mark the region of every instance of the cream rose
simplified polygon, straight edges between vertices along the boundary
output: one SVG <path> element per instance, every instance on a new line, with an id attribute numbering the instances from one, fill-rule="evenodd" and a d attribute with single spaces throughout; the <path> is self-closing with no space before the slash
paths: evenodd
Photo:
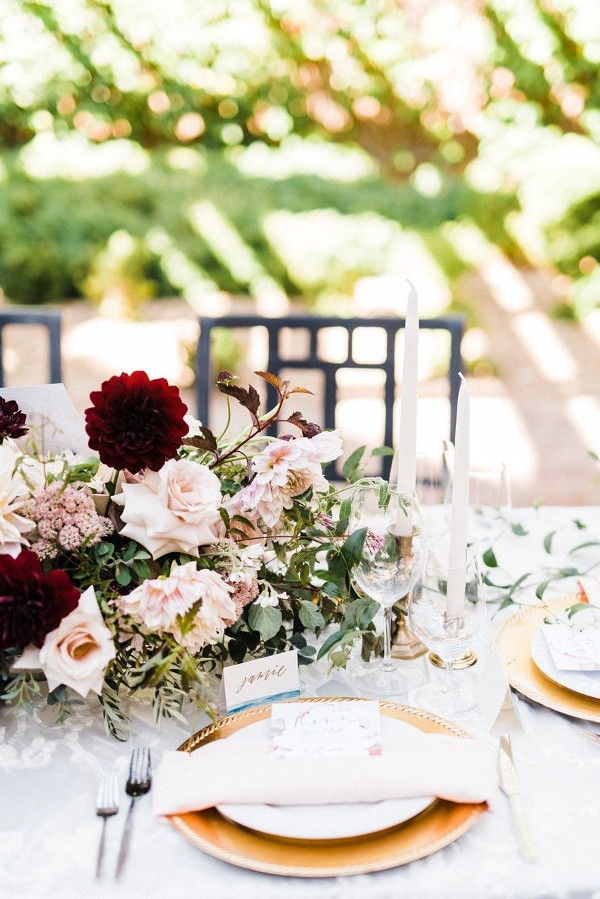
<path id="1" fill-rule="evenodd" d="M 94 588 L 90 586 L 80 597 L 78 607 L 64 618 L 58 628 L 48 633 L 39 654 L 39 664 L 47 679 L 50 691 L 62 684 L 68 686 L 84 697 L 91 691 L 100 695 L 106 668 L 116 653 L 111 633 L 104 623 L 95 595 Z"/>
<path id="2" fill-rule="evenodd" d="M 114 501 L 123 507 L 121 518 L 125 524 L 122 533 L 146 547 L 155 559 L 168 553 L 178 551 L 195 554 L 200 546 L 212 543 L 224 535 L 224 528 L 219 511 L 222 500 L 219 478 L 205 465 L 181 459 L 167 461 L 159 472 L 147 471 L 139 483 L 123 483 L 122 492 L 114 497 Z"/>

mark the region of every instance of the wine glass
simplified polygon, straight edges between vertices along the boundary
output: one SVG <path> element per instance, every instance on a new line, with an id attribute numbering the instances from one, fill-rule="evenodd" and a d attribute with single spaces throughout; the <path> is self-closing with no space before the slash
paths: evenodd
<path id="1" fill-rule="evenodd" d="M 448 531 L 449 525 L 445 505 L 450 473 L 453 462 L 454 446 L 449 440 L 442 440 L 438 443 L 418 450 L 415 459 L 416 477 L 415 488 L 420 507 L 422 520 L 422 538 L 425 545 L 439 542 Z"/>
<path id="2" fill-rule="evenodd" d="M 418 575 L 422 556 L 420 545 L 420 512 L 416 493 L 404 494 L 392 489 L 381 479 L 359 481 L 352 498 L 349 528 L 351 533 L 360 532 L 363 539 L 358 557 L 352 569 L 352 577 L 362 592 L 380 604 L 384 620 L 384 656 L 381 662 L 360 668 L 352 674 L 352 680 L 361 691 L 378 695 L 396 695 L 405 693 L 421 679 L 418 672 L 400 671 L 391 654 L 391 644 L 393 621 L 393 604 L 410 592 Z"/>
<path id="3" fill-rule="evenodd" d="M 479 465 L 471 466 L 469 472 L 469 499 L 468 542 L 481 553 L 491 548 L 509 526 L 511 504 L 509 476 L 505 463 L 498 461 Z M 452 486 L 452 468 L 450 474 L 446 496 L 446 503 L 451 502 Z"/>
<path id="4" fill-rule="evenodd" d="M 453 664 L 469 648 L 472 641 L 480 634 L 486 619 L 486 603 L 477 556 L 471 548 L 465 550 L 464 559 L 455 564 L 449 562 L 449 541 L 427 548 L 419 577 L 408 601 L 408 614 L 411 628 L 421 641 L 443 661 L 445 675 L 443 685 L 433 681 L 420 688 L 416 695 L 418 704 L 436 713 L 451 717 L 465 713 L 477 707 L 473 691 L 458 683 Z"/>

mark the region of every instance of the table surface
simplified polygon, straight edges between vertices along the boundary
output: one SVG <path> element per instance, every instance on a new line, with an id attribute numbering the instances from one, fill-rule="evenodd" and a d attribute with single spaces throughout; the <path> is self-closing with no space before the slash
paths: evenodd
<path id="1" fill-rule="evenodd" d="M 550 711 L 519 704 L 519 718 L 505 712 L 486 739 L 497 743 L 499 730 L 510 729 L 525 803 L 538 850 L 536 862 L 525 862 L 518 854 L 507 801 L 501 793 L 466 835 L 429 857 L 395 869 L 361 876 L 321 879 L 277 877 L 236 868 L 205 854 L 186 841 L 170 824 L 151 818 L 149 796 L 137 800 L 129 862 L 119 883 L 113 882 L 113 871 L 127 804 L 124 792 L 119 816 L 108 821 L 104 878 L 96 883 L 93 874 L 101 823 L 94 813 L 98 783 L 103 772 L 115 771 L 124 785 L 132 746 L 147 741 L 157 762 L 163 749 L 178 747 L 190 731 L 174 721 L 155 728 L 149 710 L 140 706 L 133 711 L 134 733 L 127 744 L 106 737 L 98 711 L 91 705 L 61 726 L 52 726 L 52 711 L 41 707 L 31 715 L 0 706 L 0 896 L 33 899 L 69 899 L 76 896 L 135 897 L 207 896 L 218 899 L 239 895 L 247 899 L 326 899 L 411 896 L 420 899 L 428 897 L 569 897 L 600 896 L 600 747 L 577 735 L 567 720 Z M 569 548 L 579 543 L 574 518 L 587 525 L 586 540 L 600 539 L 600 508 L 513 509 L 512 519 L 529 533 L 521 537 L 508 530 L 497 542 L 494 549 L 501 567 L 515 576 L 530 570 L 541 579 L 554 565 L 577 564 L 591 569 L 600 553 L 594 546 L 569 556 Z M 343 673 L 328 678 L 326 668 L 312 668 L 308 680 L 315 695 L 355 695 Z M 511 610 L 500 613 L 491 605 L 489 626 L 479 648 L 481 662 L 460 676 L 476 679 L 481 673 L 492 633 Z M 422 666 L 428 678 L 440 675 L 424 658 L 407 664 Z M 543 537 L 553 531 L 552 557 L 543 548 Z M 571 582 L 562 582 L 554 589 L 566 592 Z"/>

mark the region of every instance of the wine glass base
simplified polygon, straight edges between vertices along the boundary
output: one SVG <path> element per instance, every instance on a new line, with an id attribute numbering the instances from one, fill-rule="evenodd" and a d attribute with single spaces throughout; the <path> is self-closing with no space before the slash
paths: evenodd
<path id="1" fill-rule="evenodd" d="M 420 670 L 405 666 L 393 666 L 391 670 L 385 669 L 378 665 L 361 666 L 352 673 L 350 678 L 351 682 L 361 695 L 394 697 L 399 696 L 405 696 L 411 690 L 419 686 L 423 680 L 423 675 Z"/>
<path id="2" fill-rule="evenodd" d="M 477 699 L 473 691 L 466 685 L 454 691 L 447 691 L 439 683 L 431 682 L 416 690 L 414 698 L 416 704 L 420 707 L 444 717 L 453 718 L 457 716 L 466 715 L 478 709 Z"/>

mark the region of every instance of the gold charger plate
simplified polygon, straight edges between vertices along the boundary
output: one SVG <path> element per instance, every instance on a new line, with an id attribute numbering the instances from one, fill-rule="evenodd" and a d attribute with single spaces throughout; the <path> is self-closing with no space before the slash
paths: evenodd
<path id="1" fill-rule="evenodd" d="M 241 867 L 265 873 L 301 877 L 327 877 L 361 874 L 396 867 L 426 856 L 451 843 L 467 831 L 487 808 L 487 804 L 458 804 L 436 798 L 423 812 L 401 825 L 363 836 L 338 840 L 293 840 L 271 836 L 245 828 L 223 817 L 216 809 L 171 816 L 170 821 L 178 831 L 200 849 L 217 858 Z M 213 740 L 223 738 L 255 722 L 270 717 L 271 705 L 264 705 L 230 715 L 196 733 L 179 747 L 179 751 L 192 751 Z M 459 738 L 469 738 L 468 734 L 456 726 L 426 711 L 386 701 L 380 701 L 380 714 L 406 722 L 425 732 L 451 734 Z M 344 701 L 360 702 L 365 700 L 345 697 L 328 697 L 303 700 L 324 703 Z"/>
<path id="2" fill-rule="evenodd" d="M 499 629 L 494 640 L 510 685 L 525 696 L 550 709 L 577 718 L 600 723 L 600 700 L 585 696 L 565 688 L 549 678 L 536 666 L 531 656 L 530 646 L 533 635 L 549 613 L 557 614 L 576 602 L 573 595 L 548 602 L 543 606 L 527 607 L 509 618 Z"/>

